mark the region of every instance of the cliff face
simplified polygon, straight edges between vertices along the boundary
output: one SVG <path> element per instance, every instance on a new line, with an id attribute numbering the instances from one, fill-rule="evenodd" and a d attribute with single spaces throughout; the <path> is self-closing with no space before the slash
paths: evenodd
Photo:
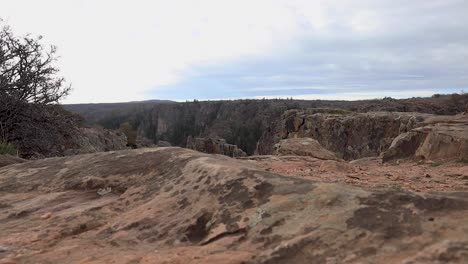
<path id="1" fill-rule="evenodd" d="M 139 116 L 134 124 L 138 127 L 138 133 L 157 142 L 161 140 L 169 142 L 173 145 L 180 146 L 187 146 L 187 137 L 210 138 L 220 138 L 225 139 L 228 144 L 235 145 L 249 154 L 253 154 L 257 141 L 260 137 L 263 130 L 285 110 L 290 106 L 286 104 L 271 105 L 267 102 L 247 100 L 248 101 L 230 102 L 192 102 L 188 103 L 159 105 Z"/>
<path id="2" fill-rule="evenodd" d="M 107 106 L 100 111 L 99 104 L 92 107 L 76 105 L 68 109 L 84 114 L 88 122 L 100 124 L 107 128 L 117 129 L 122 122 L 129 122 L 141 137 L 145 137 L 156 143 L 161 140 L 169 142 L 175 146 L 186 146 L 188 137 L 213 138 L 224 138 L 228 144 L 235 145 L 250 155 L 256 153 L 271 153 L 271 146 L 278 142 L 274 135 L 269 136 L 264 135 L 270 133 L 275 134 L 277 129 L 274 124 L 281 120 L 281 116 L 285 111 L 293 109 L 305 110 L 312 108 L 333 108 L 336 113 L 356 112 L 363 113 L 371 111 L 416 112 L 451 115 L 462 112 L 468 99 L 468 95 L 443 95 L 430 98 L 416 98 L 401 100 L 388 98 L 381 100 L 353 101 L 326 101 L 318 100 L 314 101 L 296 100 L 248 100 L 226 101 L 214 101 L 154 104 L 150 105 L 142 103 L 142 107 L 138 107 L 138 103 L 132 103 L 133 108 L 129 109 L 127 105 L 120 111 L 117 104 L 110 114 Z M 350 158 L 360 154 L 348 153 Z M 372 149 L 369 153 L 376 153 Z M 257 141 L 262 137 L 261 143 Z M 392 137 L 397 136 L 391 133 Z M 371 145 L 371 149 L 376 147 Z"/>
<path id="3" fill-rule="evenodd" d="M 274 153 L 274 144 L 278 143 L 281 139 L 309 137 L 315 139 L 327 149 L 333 151 L 341 158 L 348 160 L 356 159 L 364 157 L 377 156 L 383 151 L 387 149 L 393 139 L 402 133 L 423 125 L 425 119 L 433 115 L 417 113 L 398 113 L 380 112 L 358 113 L 318 113 L 316 108 L 308 111 L 294 110 L 288 111 L 283 114 L 281 120 L 271 126 L 263 135 L 259 141 L 257 147 L 257 153 L 262 155 Z"/>
<path id="4" fill-rule="evenodd" d="M 400 135 L 394 139 L 389 149 L 383 153 L 383 162 L 410 157 L 419 159 L 436 160 L 440 161 L 449 160 L 456 160 L 464 162 L 468 162 L 468 115 L 459 115 L 447 118 L 437 117 L 436 120 L 429 121 L 422 127 L 416 128 L 406 133 Z"/>

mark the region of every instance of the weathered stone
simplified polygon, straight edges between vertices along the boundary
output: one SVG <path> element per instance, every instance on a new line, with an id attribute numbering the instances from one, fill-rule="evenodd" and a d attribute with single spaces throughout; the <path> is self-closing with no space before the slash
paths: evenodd
<path id="1" fill-rule="evenodd" d="M 231 157 L 243 157 L 247 154 L 235 145 L 227 143 L 224 139 L 210 138 L 196 138 L 188 137 L 187 142 L 187 148 L 210 154 L 218 154 L 225 155 Z"/>
<path id="2" fill-rule="evenodd" d="M 276 154 L 281 155 L 287 155 L 308 156 L 326 160 L 338 160 L 339 158 L 332 152 L 324 148 L 318 141 L 311 138 L 291 138 L 287 139 L 283 139 L 275 146 Z"/>
<path id="3" fill-rule="evenodd" d="M 401 159 L 410 157 L 414 156 L 415 152 L 419 148 L 425 137 L 424 133 L 412 132 L 405 132 L 396 137 L 393 141 L 391 145 L 388 150 L 383 153 L 383 162 L 387 162 L 391 160 Z"/>
<path id="4" fill-rule="evenodd" d="M 342 263 L 399 263 L 406 259 L 410 263 L 467 263 L 466 238 L 468 207 L 468 194 L 459 192 L 434 194 L 403 192 L 392 189 L 364 189 L 348 185 L 325 183 L 267 172 L 250 162 L 178 148 L 149 148 L 98 153 L 40 160 L 0 168 L 0 245 L 8 247 L 7 254 L 14 256 L 17 263 L 131 263 L 141 261 L 149 263 Z M 100 178 L 104 187 L 82 184 L 91 178 Z M 103 188 L 112 191 L 102 196 L 95 193 Z M 51 211 L 51 216 L 46 220 L 40 217 Z"/>
<path id="5" fill-rule="evenodd" d="M 78 134 L 74 136 L 70 143 L 70 147 L 67 146 L 64 152 L 64 156 L 73 155 L 116 150 L 122 150 L 127 148 L 127 140 L 126 135 L 119 131 L 105 129 L 101 128 L 80 128 Z"/>
<path id="6" fill-rule="evenodd" d="M 0 167 L 8 166 L 9 165 L 18 163 L 22 163 L 26 161 L 26 160 L 23 159 L 15 156 L 7 155 L 0 155 Z"/>
<path id="7" fill-rule="evenodd" d="M 420 159 L 439 160 L 451 160 L 468 161 L 468 117 L 461 116 L 457 116 L 447 120 L 441 119 L 433 121 L 431 124 L 414 129 L 410 132 L 399 135 L 392 143 L 391 147 L 383 154 L 383 162 L 392 160 L 410 157 L 415 157 Z"/>
<path id="8" fill-rule="evenodd" d="M 342 161 L 330 160 L 326 160 L 321 162 L 319 170 L 321 171 L 332 172 L 341 172 L 352 173 L 356 171 L 356 169 L 352 164 Z"/>
<path id="9" fill-rule="evenodd" d="M 157 144 L 158 147 L 170 147 L 171 145 L 169 142 L 165 141 L 159 140 Z"/>
<path id="10" fill-rule="evenodd" d="M 456 159 L 461 161 L 468 162 L 468 121 L 464 124 L 436 124 L 438 125 L 424 127 L 416 130 L 426 134 L 425 139 L 415 153 L 416 157 L 420 157 L 432 160 L 451 160 Z"/>
<path id="11" fill-rule="evenodd" d="M 365 157 L 378 156 L 381 152 L 386 150 L 390 142 L 401 133 L 409 131 L 412 129 L 425 125 L 424 120 L 433 115 L 417 113 L 400 113 L 380 112 L 358 113 L 351 114 L 346 112 L 340 113 L 315 113 L 312 108 L 310 111 L 289 110 L 284 113 L 281 121 L 274 124 L 266 131 L 260 139 L 257 145 L 257 153 L 262 155 L 274 153 L 274 145 L 278 143 L 281 139 L 309 137 L 315 139 L 323 146 L 327 149 L 337 154 L 338 157 L 347 160 L 351 160 Z M 297 120 L 303 120 L 303 124 L 299 125 Z"/>

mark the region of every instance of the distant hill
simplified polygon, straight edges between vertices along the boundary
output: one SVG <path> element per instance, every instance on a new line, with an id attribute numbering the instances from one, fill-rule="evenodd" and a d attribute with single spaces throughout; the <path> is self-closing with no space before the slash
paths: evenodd
<path id="1" fill-rule="evenodd" d="M 145 110 L 146 109 L 150 109 L 154 106 L 160 104 L 166 104 L 175 103 L 174 101 L 164 100 L 149 100 L 145 101 L 124 102 L 116 103 L 101 103 L 79 104 L 66 104 L 62 106 L 69 111 L 80 115 L 85 118 L 86 122 L 89 124 L 94 124 L 99 123 L 99 121 L 109 116 L 116 115 L 128 114 L 132 112 Z"/>

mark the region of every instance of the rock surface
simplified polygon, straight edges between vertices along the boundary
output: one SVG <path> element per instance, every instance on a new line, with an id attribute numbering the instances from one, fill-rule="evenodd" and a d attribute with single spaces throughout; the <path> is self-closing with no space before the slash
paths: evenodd
<path id="1" fill-rule="evenodd" d="M 71 141 L 69 146 L 67 146 L 65 152 L 64 150 L 64 155 L 73 155 L 89 153 L 109 151 L 118 150 L 122 150 L 127 148 L 127 139 L 124 133 L 116 130 L 112 130 L 100 128 L 79 128 L 79 133 L 76 134 Z"/>
<path id="2" fill-rule="evenodd" d="M 425 159 L 441 161 L 454 160 L 468 162 L 468 116 L 464 115 L 460 115 L 447 120 L 438 120 L 432 124 L 414 129 L 410 132 L 401 135 L 394 139 L 389 149 L 383 155 L 383 162 L 408 157 L 413 157 L 419 159 Z"/>
<path id="3" fill-rule="evenodd" d="M 400 134 L 409 131 L 414 128 L 424 125 L 424 120 L 433 116 L 429 114 L 413 113 L 370 112 L 368 113 L 337 113 L 333 112 L 329 113 L 316 113 L 316 109 L 311 109 L 307 111 L 291 110 L 284 112 L 282 119 L 264 133 L 257 146 L 257 153 L 261 155 L 270 154 L 274 153 L 274 144 L 278 143 L 281 139 L 301 137 L 309 137 L 315 139 L 323 146 L 327 149 L 336 153 L 341 158 L 349 160 L 373 156 L 378 156 L 382 151 L 386 150 L 394 138 Z"/>
<path id="4" fill-rule="evenodd" d="M 249 156 L 242 159 L 247 161 L 268 171 L 302 179 L 306 179 L 321 182 L 335 183 L 352 185 L 374 190 L 379 189 L 385 189 L 402 190 L 414 192 L 448 192 L 453 191 L 460 192 L 464 192 L 468 191 L 468 163 L 463 163 L 452 161 L 443 163 L 431 161 L 421 161 L 417 162 L 410 160 L 400 160 L 399 162 L 383 163 L 381 158 L 377 157 L 365 158 L 348 162 L 344 161 L 322 160 L 315 158 L 303 156 L 286 156 L 265 155 L 261 156 Z"/>
<path id="5" fill-rule="evenodd" d="M 378 156 L 385 151 L 384 161 L 411 157 L 415 155 L 429 159 L 450 159 L 455 157 L 460 160 L 467 160 L 467 145 L 466 138 L 468 134 L 468 119 L 466 115 L 445 116 L 417 113 L 400 113 L 380 112 L 358 113 L 316 113 L 317 109 L 306 111 L 290 110 L 285 112 L 281 121 L 276 123 L 264 133 L 257 146 L 257 153 L 262 155 L 275 154 L 274 146 L 284 139 L 309 137 L 315 139 L 325 148 L 335 153 L 340 158 L 351 160 L 367 157 Z"/>
<path id="6" fill-rule="evenodd" d="M 195 138 L 189 137 L 187 140 L 187 148 L 210 154 L 219 154 L 231 157 L 241 157 L 246 156 L 246 153 L 239 148 L 235 145 L 229 144 L 223 139 L 209 138 Z"/>
<path id="7" fill-rule="evenodd" d="M 406 132 L 399 135 L 393 140 L 388 150 L 383 153 L 383 162 L 385 162 L 396 159 L 402 159 L 406 158 L 413 157 L 416 151 L 420 146 L 424 139 L 424 133 L 419 133 L 415 131 L 410 132 Z"/>
<path id="8" fill-rule="evenodd" d="M 352 173 L 356 172 L 357 168 L 350 164 L 349 163 L 335 160 L 326 160 L 321 162 L 319 169 L 322 172 L 337 172 L 348 173 Z"/>
<path id="9" fill-rule="evenodd" d="M 9 165 L 18 163 L 22 163 L 26 161 L 26 160 L 23 159 L 15 156 L 7 155 L 0 155 L 0 167 L 8 166 Z"/>
<path id="10" fill-rule="evenodd" d="M 275 150 L 276 154 L 281 155 L 309 156 L 325 160 L 338 160 L 338 157 L 332 152 L 322 147 L 318 141 L 310 138 L 291 138 L 287 139 L 282 139 L 277 145 L 275 145 Z"/>
<path id="11" fill-rule="evenodd" d="M 169 142 L 160 140 L 159 142 L 158 140 L 157 146 L 160 147 L 170 147 L 171 145 Z"/>
<path id="12" fill-rule="evenodd" d="M 332 183 L 320 183 L 307 178 L 280 175 L 263 169 L 256 160 L 237 160 L 218 155 L 209 155 L 186 149 L 174 148 L 154 148 L 90 154 L 33 161 L 0 168 L 0 245 L 4 250 L 0 254 L 0 262 L 35 263 L 323 263 L 467 263 L 468 196 L 466 192 L 432 194 L 404 192 L 389 188 L 369 189 Z M 297 159 L 313 159 L 308 156 Z M 287 157 L 273 157 L 280 160 Z"/>

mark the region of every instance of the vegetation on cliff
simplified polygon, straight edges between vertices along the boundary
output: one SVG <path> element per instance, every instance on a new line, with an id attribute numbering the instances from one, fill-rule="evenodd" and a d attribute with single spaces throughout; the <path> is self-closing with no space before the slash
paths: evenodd
<path id="1" fill-rule="evenodd" d="M 59 74 L 59 70 L 55 63 L 57 59 L 56 47 L 43 44 L 41 36 L 33 37 L 29 35 L 23 36 L 18 36 L 13 33 L 10 27 L 0 20 L 0 139 L 4 144 L 15 145 L 21 155 L 28 157 L 39 155 L 47 155 L 56 151 L 56 146 L 66 145 L 69 138 L 74 135 L 76 124 L 80 122 L 79 117 L 64 110 L 58 103 L 63 98 L 70 92 L 71 88 Z"/>

